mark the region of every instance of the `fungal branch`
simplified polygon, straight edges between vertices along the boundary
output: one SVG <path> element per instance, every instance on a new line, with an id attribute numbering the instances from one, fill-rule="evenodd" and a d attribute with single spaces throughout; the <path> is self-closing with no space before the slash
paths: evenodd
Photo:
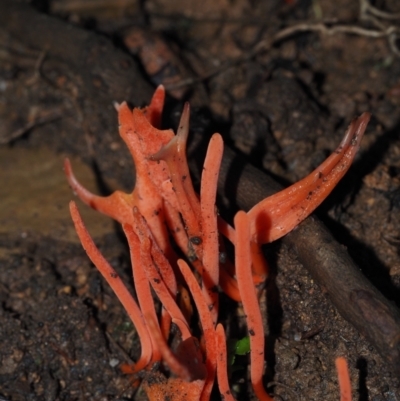
<path id="1" fill-rule="evenodd" d="M 64 167 L 69 184 L 83 202 L 121 223 L 129 245 L 136 299 L 129 292 L 117 273 L 103 257 L 90 236 L 73 201 L 70 205 L 71 215 L 79 238 L 90 259 L 109 284 L 123 305 L 136 328 L 141 342 L 141 356 L 135 364 L 122 366 L 124 373 L 136 374 L 143 370 L 155 380 L 145 380 L 144 387 L 151 401 L 163 400 L 173 396 L 175 400 L 208 401 L 216 379 L 223 400 L 234 401 L 228 379 L 225 330 L 218 321 L 219 291 L 223 292 L 243 305 L 250 339 L 250 378 L 256 397 L 262 401 L 272 400 L 263 386 L 265 336 L 258 298 L 259 289 L 263 287 L 269 271 L 260 249 L 262 244 L 275 240 L 289 232 L 312 212 L 331 191 L 350 166 L 358 147 L 369 118 L 367 114 L 352 122 L 339 148 L 309 176 L 288 188 L 262 201 L 247 213 L 241 211 L 235 216 L 233 228 L 217 216 L 215 203 L 218 177 L 223 151 L 223 142 L 220 134 L 214 134 L 210 141 L 202 172 L 200 196 L 194 191 L 186 158 L 186 144 L 189 131 L 189 106 L 185 105 L 176 135 L 170 130 L 160 130 L 160 122 L 165 96 L 165 89 L 161 86 L 156 90 L 149 107 L 131 111 L 125 102 L 117 106 L 121 136 L 131 152 L 136 168 L 136 185 L 131 195 L 118 191 L 107 197 L 100 197 L 89 192 L 76 180 L 68 159 Z M 338 364 L 339 379 L 343 401 L 351 399 L 346 361 L 340 360 Z M 199 330 L 190 326 L 192 305 L 182 299 L 185 292 L 190 294 L 198 314 L 201 339 L 194 338 L 193 332 Z M 219 257 L 224 245 L 223 237 L 235 247 L 234 262 Z M 180 331 L 180 344 L 172 351 L 169 346 L 171 323 Z M 154 372 L 154 365 L 163 361 L 170 373 L 167 379 L 162 372 Z M 156 295 L 162 306 L 160 312 L 156 308 L 152 293 Z"/>

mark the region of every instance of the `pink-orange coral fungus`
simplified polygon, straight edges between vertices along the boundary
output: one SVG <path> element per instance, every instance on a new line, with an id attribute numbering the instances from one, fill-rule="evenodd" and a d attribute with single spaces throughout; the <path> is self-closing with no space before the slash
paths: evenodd
<path id="1" fill-rule="evenodd" d="M 227 372 L 227 360 L 224 328 L 218 321 L 218 294 L 220 290 L 243 304 L 250 341 L 250 378 L 255 394 L 260 401 L 271 400 L 263 385 L 265 335 L 257 295 L 267 277 L 268 270 L 260 249 L 261 245 L 279 238 L 289 232 L 312 212 L 331 191 L 348 169 L 357 151 L 369 117 L 367 113 L 352 122 L 342 142 L 335 152 L 310 175 L 288 188 L 260 202 L 247 213 L 239 211 L 234 219 L 234 228 L 219 218 L 215 205 L 218 175 L 223 152 L 223 140 L 219 134 L 214 134 L 210 141 L 202 173 L 200 195 L 196 194 L 193 188 L 186 158 L 186 145 L 189 129 L 189 106 L 185 105 L 176 136 L 171 130 L 159 130 L 165 94 L 164 87 L 158 87 L 148 108 L 130 110 L 125 102 L 118 106 L 120 133 L 132 154 L 136 169 L 136 185 L 131 195 L 118 191 L 107 197 L 96 196 L 81 186 L 73 174 L 69 161 L 65 161 L 65 170 L 70 186 L 83 202 L 121 223 L 129 244 L 137 301 L 129 292 L 115 271 L 100 253 L 85 227 L 74 201 L 70 205 L 71 215 L 80 240 L 88 255 L 119 298 L 136 328 L 141 342 L 141 356 L 134 366 L 124 366 L 124 372 L 133 374 L 145 369 L 155 380 L 145 380 L 144 386 L 150 400 L 209 400 L 216 377 L 222 398 L 227 401 L 234 399 L 229 387 Z M 202 334 L 200 342 L 193 335 L 189 324 L 190 306 L 178 298 L 189 291 L 198 312 Z M 342 400 L 350 400 L 351 394 L 346 362 L 342 359 L 337 360 Z M 234 263 L 219 257 L 223 247 L 221 235 L 230 241 L 235 247 Z M 173 352 L 168 345 L 171 323 L 178 327 L 181 337 L 179 345 Z M 168 378 L 150 368 L 162 360 L 171 372 Z M 156 294 L 162 306 L 157 312 L 151 289 Z M 182 256 L 177 255 L 177 246 Z"/>

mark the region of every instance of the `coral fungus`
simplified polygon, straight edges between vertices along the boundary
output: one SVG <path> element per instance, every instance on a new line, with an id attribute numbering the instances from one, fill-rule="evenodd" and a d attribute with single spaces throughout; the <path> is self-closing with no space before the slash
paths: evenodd
<path id="1" fill-rule="evenodd" d="M 262 244 L 276 240 L 290 231 L 312 212 L 330 192 L 347 170 L 357 150 L 369 117 L 364 115 L 352 122 L 342 142 L 335 152 L 308 177 L 257 204 L 248 213 L 238 211 L 233 228 L 218 216 L 215 204 L 219 169 L 223 153 L 223 142 L 220 134 L 214 134 L 210 141 L 202 172 L 200 196 L 194 191 L 186 159 L 186 143 L 189 131 L 189 106 L 185 105 L 176 136 L 171 130 L 159 130 L 165 94 L 163 87 L 158 87 L 148 108 L 130 110 L 125 102 L 118 106 L 120 133 L 132 154 L 136 168 L 136 185 L 131 195 L 116 191 L 108 197 L 99 197 L 84 189 L 73 175 L 69 161 L 65 161 L 65 171 L 70 185 L 81 200 L 95 209 L 112 217 L 121 223 L 129 244 L 137 301 L 129 292 L 115 271 L 100 253 L 85 227 L 75 203 L 71 202 L 70 209 L 77 233 L 88 255 L 117 295 L 135 326 L 141 342 L 141 355 L 136 364 L 122 368 L 127 373 L 135 374 L 146 368 L 152 379 L 145 382 L 144 387 L 150 400 L 163 400 L 172 397 L 177 400 L 208 400 L 216 378 L 222 399 L 233 400 L 228 381 L 225 329 L 218 321 L 218 299 L 220 289 L 233 299 L 242 302 L 250 340 L 250 378 L 255 394 L 259 400 L 271 400 L 263 386 L 265 336 L 257 294 L 268 276 L 268 269 L 260 248 Z M 192 335 L 193 329 L 190 325 L 190 306 L 180 300 L 181 294 L 189 291 L 198 313 L 202 335 L 200 341 Z M 340 358 L 337 362 L 342 400 L 348 400 L 351 395 L 346 362 Z M 177 325 L 180 333 L 180 343 L 174 351 L 168 346 L 171 324 Z M 223 237 L 234 245 L 234 262 L 221 258 L 224 242 Z M 149 369 L 161 360 L 170 370 L 169 377 Z M 152 290 L 162 305 L 158 312 L 153 299 Z"/>

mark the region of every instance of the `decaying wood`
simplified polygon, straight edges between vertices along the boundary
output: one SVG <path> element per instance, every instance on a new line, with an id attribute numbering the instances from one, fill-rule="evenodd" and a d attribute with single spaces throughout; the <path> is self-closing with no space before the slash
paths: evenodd
<path id="1" fill-rule="evenodd" d="M 86 124 L 95 137 L 101 141 L 103 132 L 115 132 L 116 121 L 110 109 L 113 101 L 123 99 L 138 105 L 149 99 L 152 90 L 141 77 L 134 61 L 125 53 L 117 49 L 106 39 L 93 33 L 71 26 L 64 22 L 41 14 L 24 4 L 6 0 L 1 0 L 0 5 L 0 48 L 6 49 L 1 55 L 13 52 L 9 49 L 17 43 L 27 50 L 31 59 L 33 54 L 41 55 L 45 51 L 47 63 L 55 63 L 67 73 L 77 92 L 76 97 L 82 110 L 87 119 Z M 341 314 L 362 333 L 363 333 L 386 360 L 399 372 L 400 368 L 400 313 L 360 272 L 359 268 L 352 261 L 344 247 L 337 243 L 329 232 L 315 217 L 310 217 L 282 240 L 297 254 L 299 260 L 310 272 L 319 284 L 327 290 L 333 303 Z M 247 210 L 263 198 L 277 191 L 280 187 L 264 173 L 238 159 L 232 150 L 227 149 L 224 156 L 222 170 L 219 183 L 219 193 L 225 207 L 232 211 L 238 208 Z M 201 158 L 203 153 L 194 145 L 190 156 Z M 194 175 L 201 172 L 193 161 Z M 202 138 L 194 138 L 201 142 Z"/>

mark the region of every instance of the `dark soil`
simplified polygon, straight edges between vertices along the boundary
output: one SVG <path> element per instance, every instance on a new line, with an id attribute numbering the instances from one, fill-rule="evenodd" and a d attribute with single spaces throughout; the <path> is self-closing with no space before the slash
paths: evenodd
<path id="1" fill-rule="evenodd" d="M 322 21 L 376 30 L 398 25 L 400 20 L 374 17 L 374 21 L 361 20 L 358 2 L 319 0 L 227 1 L 223 0 L 187 1 L 154 0 L 117 2 L 109 1 L 90 8 L 86 1 L 54 0 L 42 3 L 41 11 L 105 37 L 106 44 L 126 53 L 132 64 L 139 62 L 139 73 L 132 77 L 132 87 L 127 89 L 126 100 L 137 107 L 147 103 L 151 92 L 149 83 L 172 85 L 193 78 L 191 85 L 171 89 L 164 123 L 175 128 L 184 100 L 192 102 L 192 128 L 207 135 L 217 130 L 223 134 L 225 141 L 249 156 L 252 163 L 267 170 L 286 185 L 308 174 L 335 149 L 351 119 L 367 110 L 373 115 L 352 169 L 317 212 L 337 240 L 345 246 L 363 273 L 384 295 L 400 307 L 400 63 L 398 41 L 390 45 L 387 37 L 371 38 L 361 34 L 298 32 L 272 44 L 268 50 L 251 53 L 262 40 L 271 42 L 282 28 L 305 22 L 312 24 Z M 140 351 L 135 330 L 118 301 L 88 260 L 75 235 L 68 214 L 68 202 L 73 197 L 62 174 L 62 157 L 76 157 L 73 163 L 77 176 L 94 191 L 105 194 L 116 188 L 130 190 L 134 181 L 130 158 L 119 138 L 111 100 L 101 116 L 90 115 L 89 101 L 79 92 L 78 71 L 63 71 L 58 60 L 46 62 L 46 55 L 21 42 L 17 47 L 0 28 L 0 263 L 0 400 L 91 400 L 144 399 L 144 393 L 131 387 L 131 379 L 120 372 L 119 364 L 138 359 Z M 354 399 L 362 401 L 400 401 L 399 376 L 352 326 L 339 315 L 324 292 L 287 248 L 278 243 L 266 248 L 272 272 L 266 297 L 269 333 L 266 383 L 277 400 L 339 400 L 334 361 L 341 354 L 349 360 Z M 80 205 L 84 220 L 104 255 L 131 286 L 128 249 L 118 227 L 108 220 L 89 213 Z M 233 389 L 239 392 L 238 400 L 250 399 L 244 368 L 233 376 Z M 375 1 L 375 6 L 393 16 L 400 11 L 397 0 Z M 228 323 L 233 317 L 226 309 L 222 314 Z M 103 80 L 96 84 L 101 98 Z M 216 75 L 207 75 L 223 65 Z M 119 92 L 113 100 L 123 101 Z"/>

